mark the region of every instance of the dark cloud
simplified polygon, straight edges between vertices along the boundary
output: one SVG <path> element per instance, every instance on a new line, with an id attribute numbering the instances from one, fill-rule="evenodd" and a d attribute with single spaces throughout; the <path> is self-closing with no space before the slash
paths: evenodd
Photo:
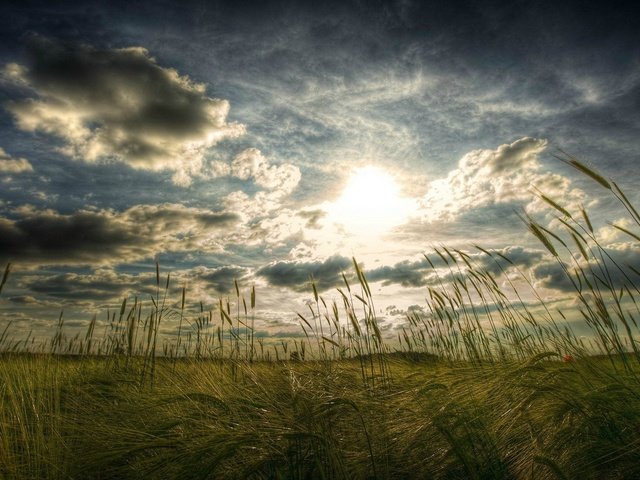
<path id="1" fill-rule="evenodd" d="M 121 263 L 147 258 L 166 251 L 215 250 L 220 248 L 212 237 L 221 236 L 223 231 L 237 219 L 235 215 L 187 207 L 177 204 L 136 205 L 120 213 L 109 210 L 82 210 L 66 215 L 50 210 L 37 210 L 31 207 L 23 207 L 14 211 L 14 218 L 0 218 L 0 258 L 4 261 L 18 261 L 27 263 L 72 264 Z"/>
<path id="2" fill-rule="evenodd" d="M 565 269 L 570 269 L 570 265 L 563 262 L 561 263 L 553 261 L 543 263 L 533 268 L 532 273 L 537 282 L 538 286 L 564 291 L 574 291 L 574 287 L 569 276 L 565 273 Z"/>
<path id="3" fill-rule="evenodd" d="M 365 272 L 367 279 L 371 282 L 382 281 L 383 285 L 399 284 L 405 287 L 420 287 L 426 284 L 425 274 L 426 270 L 429 266 L 425 260 L 414 262 L 403 261 L 398 263 L 393 266 L 382 266 Z"/>
<path id="4" fill-rule="evenodd" d="M 44 270 L 20 275 L 17 281 L 19 287 L 29 294 L 9 298 L 12 302 L 25 305 L 35 303 L 42 305 L 46 302 L 43 298 L 53 298 L 87 304 L 94 302 L 119 302 L 125 297 L 137 296 L 145 301 L 157 294 L 156 274 L 154 270 L 140 273 L 127 273 L 109 268 L 102 268 L 91 272 L 82 271 L 71 273 L 50 273 Z M 233 291 L 234 280 L 238 280 L 241 286 L 250 274 L 249 269 L 236 266 L 225 266 L 216 268 L 199 267 L 185 270 L 170 270 L 169 276 L 170 280 L 167 299 L 170 303 L 180 298 L 181 287 L 186 285 L 188 298 L 197 302 L 203 298 L 192 298 L 193 293 L 210 296 L 211 286 L 219 294 L 226 294 Z M 160 293 L 164 295 L 166 275 L 164 269 L 161 273 Z"/>
<path id="5" fill-rule="evenodd" d="M 375 282 L 380 281 L 385 285 L 398 284 L 405 287 L 420 287 L 426 285 L 430 279 L 428 274 L 435 269 L 446 268 L 450 265 L 453 265 L 453 261 L 449 259 L 444 250 L 440 249 L 442 256 L 437 254 L 435 251 L 424 254 L 422 259 L 413 261 L 402 261 L 397 263 L 392 266 L 382 266 L 369 270 L 365 269 L 365 274 L 368 281 Z"/>
<path id="6" fill-rule="evenodd" d="M 5 218 L 0 220 L 0 247 L 3 259 L 18 261 L 23 260 L 57 262 L 76 261 L 94 262 L 104 258 L 115 257 L 124 246 L 135 246 L 137 238 L 135 232 L 120 224 L 111 222 L 107 215 L 88 211 L 66 216 L 46 212 L 31 212 L 16 221 L 12 221 Z"/>
<path id="7" fill-rule="evenodd" d="M 158 233 L 165 232 L 170 232 L 190 226 L 195 226 L 205 229 L 213 228 L 213 229 L 225 227 L 237 221 L 239 217 L 235 214 L 226 212 L 213 212 L 209 210 L 186 207 L 180 204 L 158 204 L 156 205 L 137 205 L 126 210 L 123 215 L 127 221 L 149 228 Z"/>
<path id="8" fill-rule="evenodd" d="M 477 253 L 472 256 L 472 262 L 480 268 L 496 276 L 512 267 L 516 267 L 525 270 L 537 265 L 544 259 L 545 253 L 541 250 L 531 249 L 520 246 L 511 246 L 500 249 L 489 250 L 493 255 L 490 257 L 483 253 Z"/>
<path id="9" fill-rule="evenodd" d="M 257 270 L 256 275 L 266 278 L 272 285 L 288 287 L 300 291 L 309 290 L 310 277 L 313 277 L 319 290 L 325 290 L 343 284 L 341 273 L 349 269 L 352 265 L 352 261 L 345 257 L 335 255 L 323 261 L 307 262 L 277 262 L 261 268 Z"/>
<path id="10" fill-rule="evenodd" d="M 592 259 L 588 264 L 581 262 L 582 267 L 590 283 L 598 288 L 603 287 L 605 292 L 611 287 L 616 290 L 626 286 L 634 291 L 638 276 L 631 268 L 640 269 L 640 245 L 636 243 L 617 243 L 605 248 L 607 255 L 603 255 L 601 259 L 596 260 Z M 532 269 L 533 276 L 539 286 L 567 292 L 575 291 L 575 285 L 581 285 L 575 272 L 575 266 L 565 262 L 555 261 L 547 261 L 539 264 Z M 583 288 L 588 291 L 588 287 L 582 282 Z M 606 287 L 602 281 L 606 282 Z M 566 271 L 570 272 L 568 276 Z"/>
<path id="11" fill-rule="evenodd" d="M 202 280 L 213 287 L 218 293 L 226 294 L 231 292 L 234 288 L 234 280 L 241 282 L 249 274 L 248 269 L 235 266 L 226 266 L 212 269 L 205 268 L 197 269 L 196 270 L 195 274 L 197 278 Z"/>
<path id="12" fill-rule="evenodd" d="M 119 274 L 110 270 L 105 271 L 98 271 L 92 274 L 84 275 L 72 273 L 52 275 L 39 275 L 34 278 L 26 278 L 23 282 L 24 286 L 34 293 L 66 300 L 85 302 L 101 302 L 120 299 L 127 296 L 131 293 L 138 294 L 145 291 L 150 294 L 155 293 L 155 274 L 145 274 L 135 275 Z"/>
<path id="13" fill-rule="evenodd" d="M 188 185 L 192 175 L 201 173 L 206 149 L 225 137 L 237 136 L 243 133 L 243 126 L 225 123 L 229 107 L 228 101 L 206 97 L 204 85 L 195 83 L 175 70 L 159 66 L 143 47 L 107 49 L 72 43 L 66 43 L 35 36 L 29 42 L 29 59 L 26 67 L 14 63 L 7 66 L 15 83 L 29 86 L 38 97 L 12 101 L 8 107 L 15 117 L 17 127 L 27 131 L 42 131 L 60 138 L 66 143 L 65 153 L 88 162 L 110 159 L 117 159 L 136 169 L 155 170 L 171 170 L 175 172 L 174 180 L 177 184 Z"/>
<path id="14" fill-rule="evenodd" d="M 381 281 L 383 285 L 398 284 L 405 287 L 422 287 L 435 280 L 432 274 L 433 269 L 451 268 L 452 272 L 440 276 L 442 280 L 449 280 L 459 274 L 458 267 L 464 272 L 467 268 L 457 252 L 451 252 L 456 259 L 456 263 L 449 257 L 443 249 L 439 249 L 441 256 L 434 252 L 427 253 L 422 260 L 412 261 L 403 261 L 390 266 L 384 266 L 369 270 L 365 270 L 365 275 L 370 282 Z M 519 246 L 511 246 L 506 248 L 490 251 L 494 254 L 490 257 L 480 252 L 474 253 L 464 252 L 467 259 L 475 270 L 486 271 L 497 276 L 512 267 L 517 267 L 525 270 L 539 263 L 544 256 L 542 251 L 529 249 Z"/>

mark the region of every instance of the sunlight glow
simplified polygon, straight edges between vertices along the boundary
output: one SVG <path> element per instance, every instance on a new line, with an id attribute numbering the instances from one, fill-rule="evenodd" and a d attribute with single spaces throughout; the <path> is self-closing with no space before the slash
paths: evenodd
<path id="1" fill-rule="evenodd" d="M 356 171 L 349 180 L 341 196 L 328 209 L 330 219 L 343 227 L 345 231 L 353 235 L 380 235 L 405 222 L 410 214 L 415 208 L 415 202 L 400 196 L 400 189 L 392 177 L 384 170 L 374 167 L 366 167 Z"/>

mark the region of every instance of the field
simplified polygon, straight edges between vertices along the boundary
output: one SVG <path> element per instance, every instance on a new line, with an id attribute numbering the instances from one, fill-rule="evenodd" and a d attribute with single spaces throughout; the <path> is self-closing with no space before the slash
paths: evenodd
<path id="1" fill-rule="evenodd" d="M 574 288 L 576 307 L 590 336 L 579 335 L 540 299 L 536 310 L 521 299 L 519 292 L 498 284 L 491 273 L 477 268 L 467 252 L 439 248 L 441 281 L 426 289 L 429 313 L 410 315 L 398 339 L 391 342 L 380 331 L 367 278 L 354 259 L 356 283 L 339 289 L 342 305 L 330 304 L 311 286 L 315 303 L 299 320 L 304 339 L 267 345 L 253 337 L 255 291 L 245 300 L 236 284 L 236 298 L 219 304 L 217 328 L 204 328 L 215 320 L 204 311 L 190 323 L 196 327 L 189 336 L 165 341 L 157 333 L 168 316 L 185 322 L 184 296 L 174 304 L 167 300 L 169 276 L 165 282 L 157 268 L 157 293 L 150 312 L 124 302 L 104 338 L 95 334 L 93 321 L 84 335 L 66 337 L 62 316 L 54 337 L 40 345 L 12 339 L 10 327 L 1 332 L 0 407 L 0 478 L 217 478 L 386 478 L 503 479 L 640 478 L 640 352 L 638 348 L 638 266 L 619 264 L 598 241 L 586 210 L 574 214 L 540 193 L 540 198 L 556 213 L 556 230 L 523 215 L 524 224 L 560 266 Z M 633 229 L 640 226 L 639 214 L 620 188 L 573 158 L 565 160 L 612 194 L 632 221 L 632 227 L 613 226 L 634 242 L 640 239 Z M 503 266 L 510 259 L 479 249 Z M 11 276 L 7 266 L 2 284 Z"/>
<path id="2" fill-rule="evenodd" d="M 640 475 L 638 375 L 621 373 L 621 364 L 603 359 L 562 362 L 544 354 L 527 362 L 472 367 L 389 357 L 385 379 L 369 385 L 363 385 L 358 361 L 254 363 L 159 360 L 155 387 L 140 387 L 140 365 L 104 358 L 75 358 L 56 356 L 9 355 L 3 358 L 0 463 L 3 478 L 578 478 L 636 478 Z"/>

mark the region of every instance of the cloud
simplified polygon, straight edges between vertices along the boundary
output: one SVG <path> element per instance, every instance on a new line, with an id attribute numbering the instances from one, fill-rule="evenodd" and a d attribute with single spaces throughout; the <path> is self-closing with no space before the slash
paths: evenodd
<path id="1" fill-rule="evenodd" d="M 574 286 L 570 279 L 565 272 L 565 268 L 569 270 L 572 267 L 564 262 L 560 263 L 558 261 L 544 262 L 532 269 L 532 273 L 534 280 L 534 286 L 537 288 L 541 287 L 565 291 L 574 291 Z"/>
<path id="2" fill-rule="evenodd" d="M 13 211 L 13 218 L 0 217 L 0 258 L 4 261 L 16 261 L 39 264 L 85 264 L 129 262 L 151 257 L 159 253 L 170 251 L 180 252 L 189 251 L 221 251 L 221 238 L 228 227 L 236 222 L 237 218 L 234 214 L 213 212 L 208 210 L 189 207 L 178 204 L 160 204 L 156 205 L 135 205 L 124 211 L 82 209 L 70 214 L 62 214 L 53 210 L 38 210 L 30 206 L 23 206 Z"/>
<path id="3" fill-rule="evenodd" d="M 601 244 L 611 244 L 629 239 L 629 236 L 618 228 L 615 228 L 614 225 L 625 229 L 625 230 L 633 232 L 635 229 L 635 224 L 631 219 L 622 217 L 616 220 L 607 225 L 601 227 L 596 231 L 596 236 Z"/>
<path id="4" fill-rule="evenodd" d="M 580 259 L 580 264 L 591 284 L 598 288 L 603 287 L 603 279 L 609 285 L 617 290 L 625 286 L 634 289 L 634 283 L 637 279 L 637 275 L 630 267 L 637 269 L 637 265 L 640 264 L 640 244 L 636 242 L 625 242 L 611 244 L 605 247 L 607 254 L 598 260 L 592 259 L 587 263 Z M 571 276 L 575 281 L 576 285 L 580 284 L 574 272 L 575 265 L 557 261 L 542 262 L 533 268 L 532 271 L 536 286 L 570 292 L 576 291 L 574 285 L 566 274 L 565 269 L 571 272 Z M 604 286 L 603 291 L 607 291 L 609 287 Z"/>
<path id="5" fill-rule="evenodd" d="M 406 315 L 406 310 L 399 308 L 395 305 L 388 305 L 385 309 L 385 315 L 393 317 L 404 316 Z"/>
<path id="6" fill-rule="evenodd" d="M 23 66 L 16 63 L 7 63 L 0 71 L 0 82 L 7 84 L 11 84 L 20 87 L 30 87 L 26 79 L 26 68 Z"/>
<path id="7" fill-rule="evenodd" d="M 283 199 L 291 193 L 299 184 L 301 177 L 300 169 L 292 164 L 271 165 L 258 149 L 250 148 L 244 150 L 235 157 L 227 173 L 242 180 L 252 180 L 255 185 L 262 188 L 252 196 L 240 190 L 231 193 L 224 199 L 225 203 L 230 210 L 237 211 L 249 217 L 263 216 L 281 208 Z"/>
<path id="8" fill-rule="evenodd" d="M 302 210 L 296 213 L 300 217 L 306 220 L 305 228 L 310 229 L 317 229 L 321 228 L 319 221 L 327 215 L 327 212 L 321 209 L 313 209 L 311 210 Z"/>
<path id="9" fill-rule="evenodd" d="M 224 197 L 223 204 L 227 210 L 237 212 L 247 223 L 246 228 L 241 228 L 235 232 L 236 240 L 249 244 L 265 242 L 269 243 L 280 244 L 287 238 L 300 232 L 304 222 L 291 211 L 282 207 L 285 200 L 297 186 L 301 178 L 300 170 L 292 164 L 271 165 L 267 159 L 255 147 L 244 150 L 235 157 L 228 169 L 218 169 L 222 175 L 230 175 L 245 181 L 253 181 L 255 186 L 263 189 L 248 193 L 242 190 L 234 191 Z"/>
<path id="10" fill-rule="evenodd" d="M 242 125 L 225 122 L 230 107 L 228 101 L 207 97 L 205 85 L 196 83 L 172 69 L 159 66 L 143 47 L 110 49 L 66 43 L 34 36 L 29 44 L 29 61 L 27 66 L 11 64 L 5 67 L 5 77 L 20 85 L 29 85 L 35 97 L 10 102 L 8 107 L 20 129 L 33 132 L 41 131 L 62 139 L 64 143 L 63 152 L 72 157 L 91 163 L 106 160 L 117 160 L 133 168 L 156 171 L 167 170 L 174 172 L 174 183 L 185 186 L 203 169 L 205 150 L 225 138 L 235 137 L 245 133 Z"/>
<path id="11" fill-rule="evenodd" d="M 207 285 L 211 286 L 219 293 L 225 294 L 231 292 L 234 287 L 234 280 L 240 282 L 248 276 L 249 270 L 245 268 L 237 266 L 222 266 L 224 267 L 210 268 L 200 267 L 193 270 L 193 275 L 196 279 L 204 281 Z"/>
<path id="12" fill-rule="evenodd" d="M 365 271 L 366 278 L 371 282 L 382 281 L 383 285 L 399 284 L 405 287 L 418 287 L 426 285 L 425 272 L 429 266 L 425 259 L 420 261 L 412 262 L 406 261 L 400 262 L 392 266 L 383 266 L 371 270 Z"/>
<path id="13" fill-rule="evenodd" d="M 398 307 L 395 305 L 390 305 L 386 307 L 384 312 L 386 316 L 391 317 L 404 317 L 415 314 L 422 316 L 426 315 L 426 311 L 425 307 L 417 304 L 413 304 L 408 306 L 406 310 Z"/>
<path id="14" fill-rule="evenodd" d="M 48 272 L 43 270 L 24 274 L 17 278 L 18 288 L 23 289 L 25 294 L 9 298 L 13 303 L 26 304 L 44 303 L 42 295 L 89 305 L 93 302 L 116 302 L 135 295 L 147 301 L 150 296 L 155 296 L 157 287 L 155 270 L 132 274 L 118 271 L 109 266 L 97 268 L 92 273 L 74 272 L 61 274 Z M 217 303 L 217 295 L 233 292 L 234 279 L 238 281 L 242 289 L 250 275 L 250 270 L 244 267 L 231 265 L 212 268 L 201 266 L 189 269 L 171 270 L 169 289 L 167 300 L 170 304 L 181 298 L 181 288 L 186 285 L 186 308 L 200 302 L 210 302 Z M 166 272 L 161 270 L 161 296 L 165 285 Z M 215 292 L 211 292 L 212 286 Z"/>
<path id="15" fill-rule="evenodd" d="M 139 294 L 145 291 L 150 294 L 154 294 L 156 281 L 155 273 L 132 275 L 119 273 L 108 269 L 100 269 L 93 273 L 84 275 L 75 273 L 69 273 L 54 275 L 39 275 L 26 279 L 21 283 L 31 292 L 61 299 L 82 302 L 102 302 L 126 297 L 130 294 Z"/>
<path id="16" fill-rule="evenodd" d="M 449 268 L 443 259 L 436 252 L 427 253 L 424 259 L 413 261 L 402 261 L 390 266 L 382 266 L 364 272 L 369 282 L 380 282 L 384 285 L 398 284 L 404 287 L 421 287 L 426 285 L 431 281 L 436 281 L 431 274 L 434 268 L 438 269 Z M 544 252 L 517 246 L 511 246 L 491 251 L 498 254 L 491 257 L 479 252 L 475 253 L 465 252 L 467 260 L 472 264 L 474 270 L 485 271 L 497 276 L 513 267 L 517 267 L 525 270 L 539 264 L 544 256 Z M 440 275 L 440 280 L 448 280 L 458 274 L 457 267 L 453 265 L 453 261 L 447 258 L 454 272 Z M 457 253 L 453 255 L 458 259 L 458 265 L 464 272 L 467 268 Z M 509 258 L 510 262 L 501 259 L 499 255 Z"/>
<path id="17" fill-rule="evenodd" d="M 248 192 L 241 190 L 234 191 L 225 196 L 222 202 L 226 210 L 236 212 L 244 219 L 244 224 L 235 229 L 232 235 L 235 242 L 249 245 L 266 243 L 272 246 L 281 246 L 293 237 L 301 235 L 305 224 L 305 218 L 289 208 L 283 208 L 286 199 L 297 186 L 301 177 L 300 169 L 291 164 L 272 165 L 256 148 L 248 148 L 239 153 L 227 168 L 218 168 L 218 176 L 230 175 L 244 181 L 252 181 L 255 187 L 247 188 Z"/>
<path id="18" fill-rule="evenodd" d="M 411 261 L 406 260 L 397 263 L 391 266 L 382 266 L 371 269 L 364 268 L 364 272 L 366 277 L 369 282 L 376 282 L 381 281 L 383 285 L 399 284 L 405 287 L 418 287 L 426 285 L 429 279 L 428 274 L 435 269 L 447 268 L 447 265 L 440 255 L 434 252 L 430 252 L 423 255 L 422 259 Z"/>
<path id="19" fill-rule="evenodd" d="M 27 159 L 23 158 L 14 159 L 8 154 L 0 146 L 0 174 L 14 174 L 33 171 L 33 168 L 31 164 Z"/>
<path id="20" fill-rule="evenodd" d="M 300 291 L 309 290 L 310 277 L 313 277 L 319 290 L 325 290 L 342 284 L 342 280 L 341 273 L 349 269 L 352 265 L 352 261 L 345 257 L 335 255 L 322 261 L 306 262 L 286 261 L 276 262 L 257 270 L 256 275 L 266 278 L 270 284 L 277 286 L 282 286 Z"/>
<path id="21" fill-rule="evenodd" d="M 17 296 L 9 297 L 9 301 L 13 303 L 24 305 L 38 304 L 38 300 L 34 297 L 29 295 L 20 295 L 22 296 Z"/>
<path id="22" fill-rule="evenodd" d="M 271 165 L 258 149 L 250 148 L 243 151 L 234 158 L 231 167 L 231 174 L 243 180 L 253 179 L 256 185 L 270 191 L 276 191 L 282 195 L 286 195 L 292 192 L 299 182 L 301 177 L 299 169 L 295 166 L 290 164 L 285 164 L 277 166 Z"/>
<path id="23" fill-rule="evenodd" d="M 510 144 L 504 144 L 493 150 L 475 150 L 468 153 L 461 158 L 456 169 L 449 172 L 448 176 L 431 182 L 427 193 L 421 202 L 425 217 L 431 221 L 443 220 L 452 222 L 463 212 L 491 205 L 507 203 L 518 203 L 526 206 L 528 210 L 533 212 L 542 210 L 542 203 L 531 192 L 533 186 L 552 198 L 561 199 L 563 204 L 570 208 L 575 208 L 585 195 L 578 188 L 571 189 L 570 180 L 560 175 L 549 172 L 541 172 L 539 156 L 546 148 L 547 140 L 525 137 Z"/>
<path id="24" fill-rule="evenodd" d="M 520 246 L 510 246 L 500 249 L 493 249 L 489 251 L 494 254 L 490 257 L 483 253 L 477 253 L 470 256 L 475 266 L 494 275 L 498 275 L 509 268 L 514 267 L 522 269 L 527 269 L 537 265 L 545 258 L 545 252 L 541 250 L 527 248 Z M 505 256 L 509 261 L 504 260 Z"/>

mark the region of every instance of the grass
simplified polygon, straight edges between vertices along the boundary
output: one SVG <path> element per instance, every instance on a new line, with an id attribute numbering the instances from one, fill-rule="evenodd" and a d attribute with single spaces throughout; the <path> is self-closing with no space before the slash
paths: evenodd
<path id="1" fill-rule="evenodd" d="M 139 386 L 140 359 L 116 370 L 108 359 L 49 356 L 12 355 L 3 359 L 2 446 L 0 469 L 4 478 L 537 478 L 636 478 L 640 473 L 638 379 L 618 373 L 603 357 L 563 363 L 542 355 L 525 363 L 504 363 L 480 369 L 467 365 L 421 364 L 391 357 L 387 367 L 394 381 L 373 388 L 362 383 L 358 361 L 256 363 L 240 362 L 233 371 L 229 362 L 158 359 L 154 389 Z"/>
<path id="2" fill-rule="evenodd" d="M 428 256 L 435 280 L 426 289 L 428 312 L 410 315 L 395 342 L 383 336 L 366 276 L 354 259 L 354 283 L 346 275 L 337 302 L 326 301 L 311 281 L 313 301 L 299 319 L 304 339 L 268 345 L 254 336 L 256 293 L 251 289 L 248 302 L 235 282 L 233 299 L 221 299 L 216 313 L 201 310 L 193 316 L 185 310 L 185 289 L 175 305 L 168 298 L 170 276 L 163 278 L 156 267 L 156 293 L 148 310 L 136 299 L 110 314 L 106 335 L 95 334 L 95 317 L 84 334 L 67 337 L 62 314 L 53 338 L 41 345 L 11 338 L 10 328 L 1 333 L 0 406 L 0 479 L 252 478 L 319 479 L 363 478 L 509 479 L 640 478 L 640 353 L 638 347 L 638 267 L 619 264 L 599 241 L 587 211 L 572 212 L 539 191 L 540 198 L 557 217 L 549 224 L 522 214 L 523 223 L 547 251 L 573 289 L 577 313 L 591 335 L 585 340 L 538 296 L 536 305 L 524 299 L 538 294 L 524 276 L 503 285 L 468 252 L 438 247 L 438 265 Z M 634 225 L 612 226 L 632 241 L 638 241 L 639 214 L 619 186 L 571 157 L 562 158 L 616 198 Z M 515 265 L 499 253 L 478 248 L 501 271 Z M 169 341 L 158 334 L 166 321 L 176 321 L 182 334 Z M 0 291 L 10 277 L 7 265 Z"/>

